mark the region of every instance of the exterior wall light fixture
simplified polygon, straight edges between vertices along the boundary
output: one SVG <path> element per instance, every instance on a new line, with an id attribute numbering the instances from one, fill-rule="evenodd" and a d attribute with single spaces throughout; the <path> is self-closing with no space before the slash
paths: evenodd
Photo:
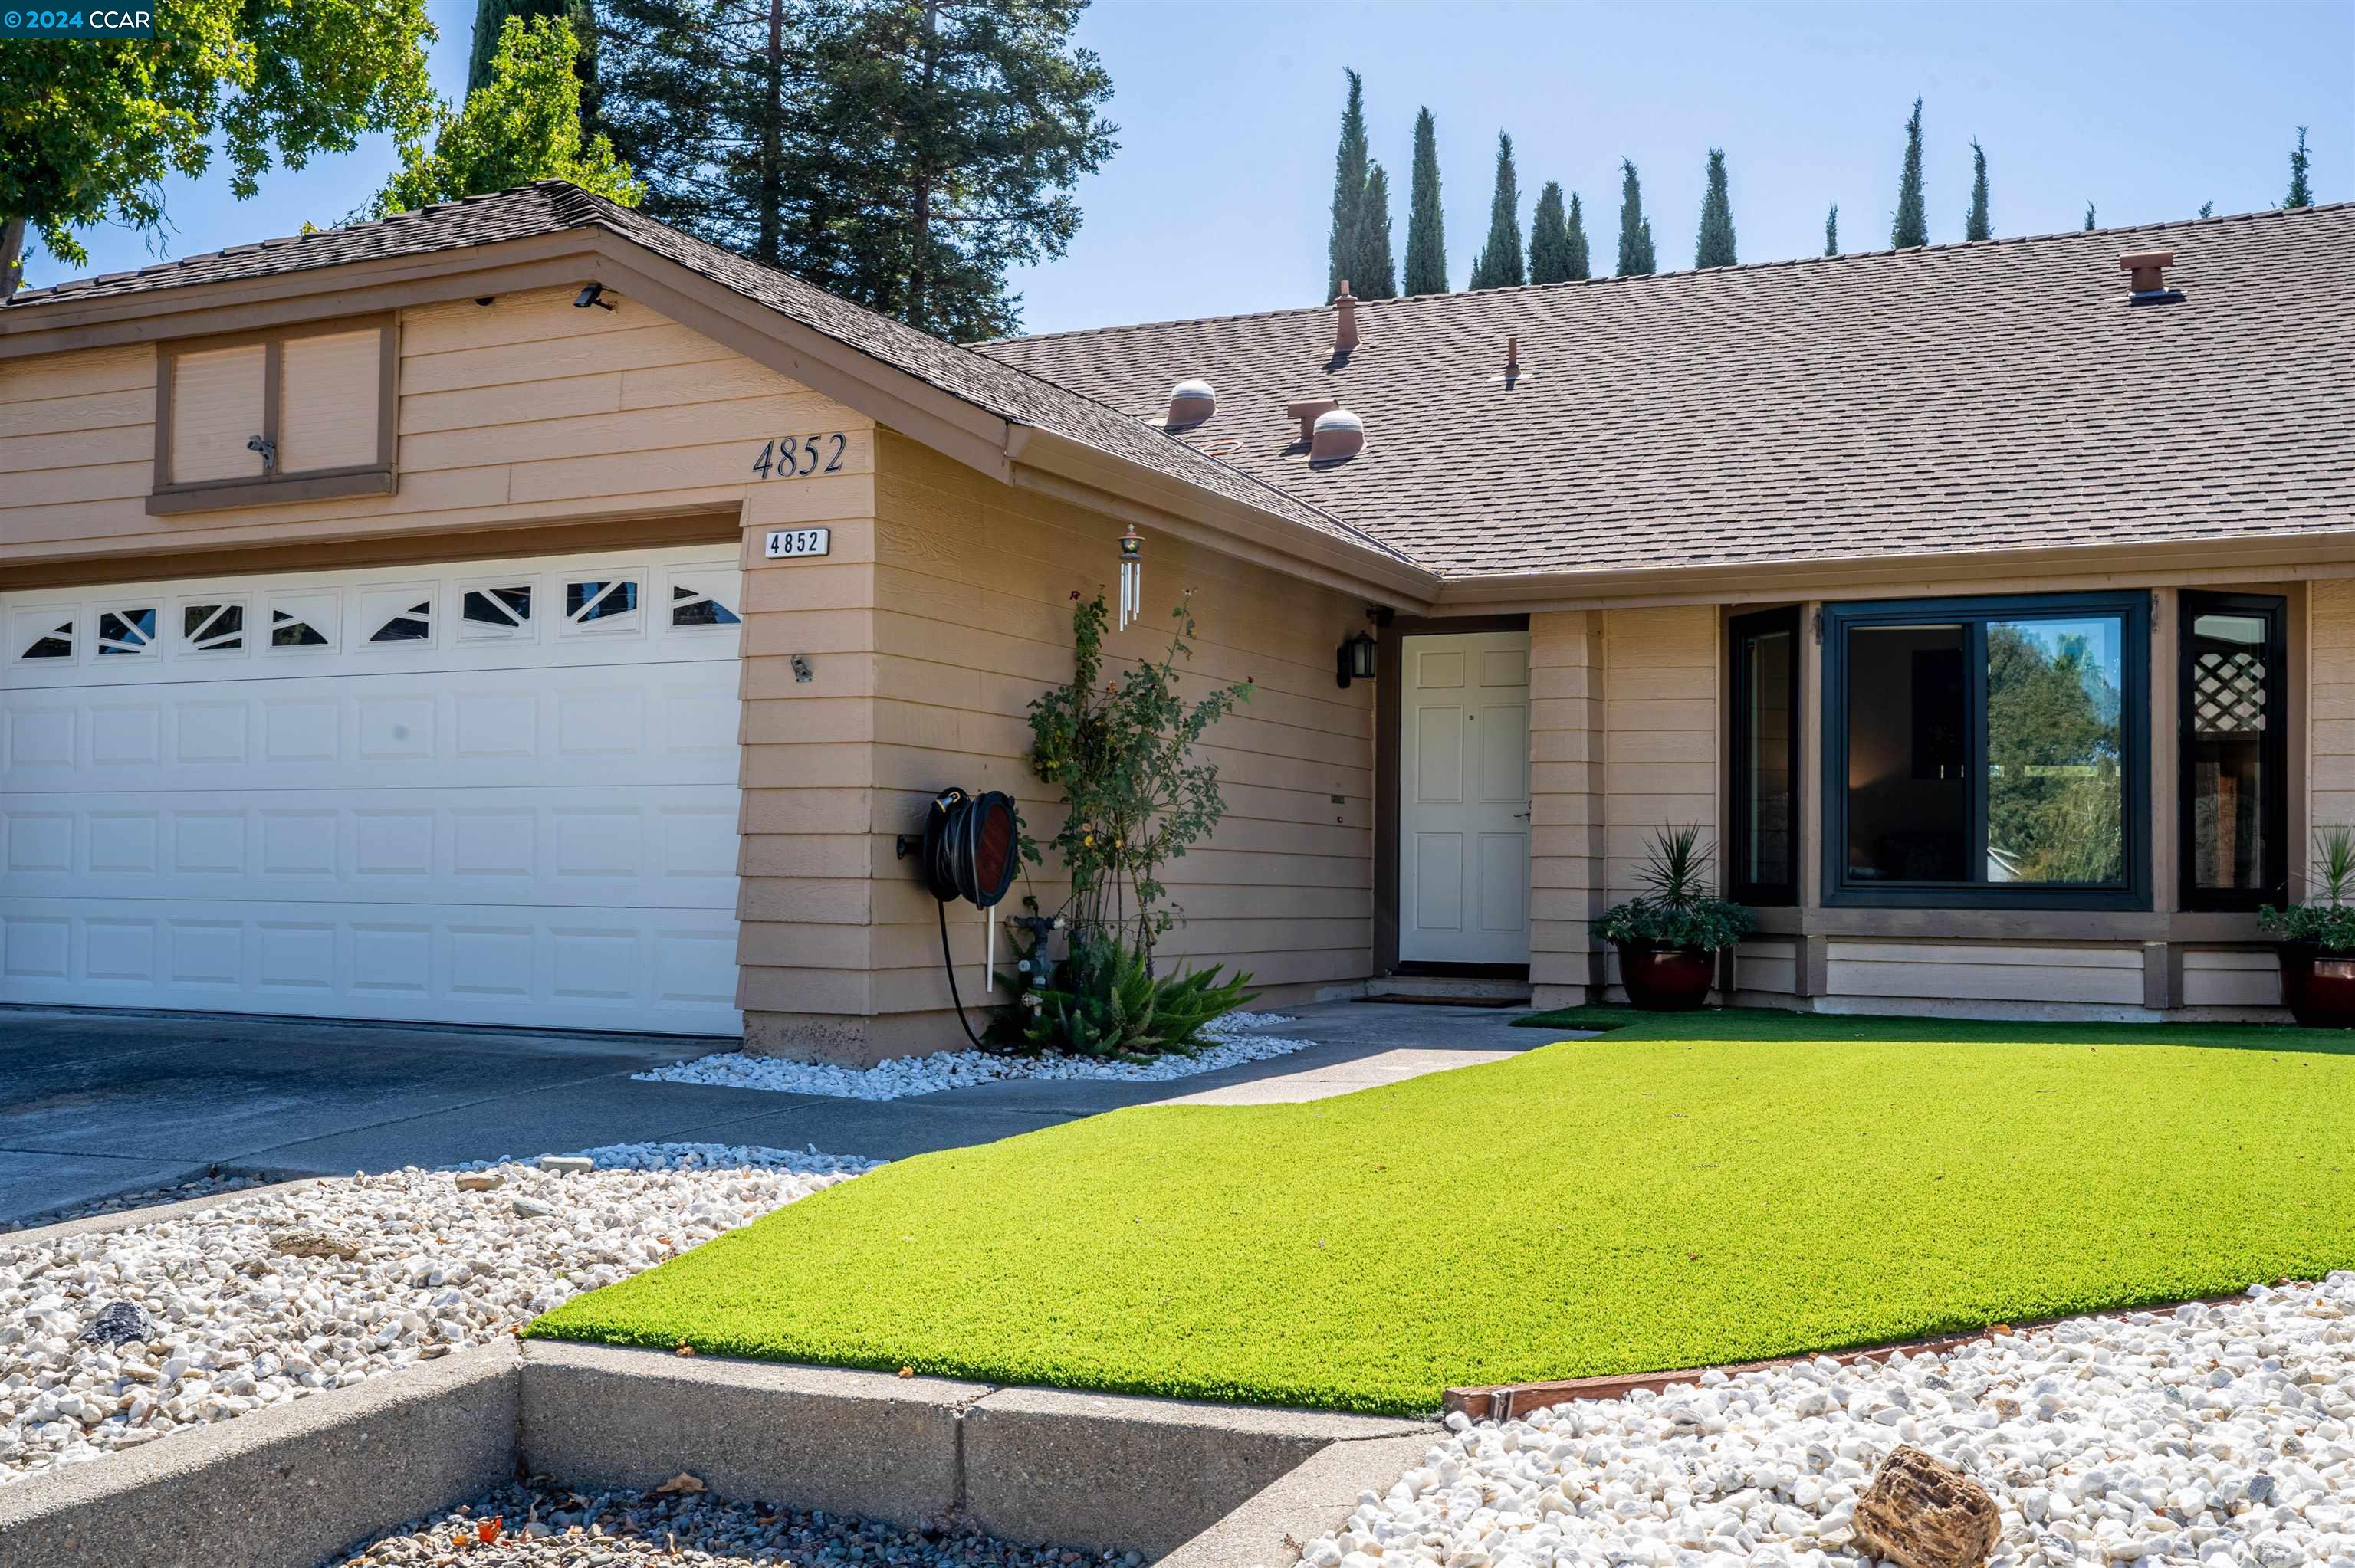
<path id="1" fill-rule="evenodd" d="M 1355 680 L 1371 680 L 1376 673 L 1377 642 L 1372 635 L 1361 630 L 1344 639 L 1337 650 L 1337 684 L 1344 690 Z"/>

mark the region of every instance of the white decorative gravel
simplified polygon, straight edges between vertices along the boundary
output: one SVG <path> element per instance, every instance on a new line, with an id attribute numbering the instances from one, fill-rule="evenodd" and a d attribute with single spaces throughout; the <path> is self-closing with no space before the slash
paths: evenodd
<path id="1" fill-rule="evenodd" d="M 1037 1056 L 1005 1055 L 969 1049 L 894 1059 L 863 1069 L 730 1052 L 709 1055 L 633 1075 L 637 1080 L 687 1083 L 884 1101 L 1007 1079 L 1168 1081 L 1284 1055 L 1310 1047 L 1315 1042 L 1259 1033 L 1295 1021 L 1290 1015 L 1238 1012 L 1222 1015 L 1200 1031 L 1211 1044 L 1191 1055 L 1171 1054 L 1141 1065 L 1052 1054 Z"/>
<path id="2" fill-rule="evenodd" d="M 1841 1369 L 1826 1358 L 1614 1402 L 1577 1401 L 1501 1425 L 1450 1417 L 1450 1433 L 1382 1497 L 1368 1490 L 1347 1526 L 1306 1547 L 1305 1568 L 1787 1568 L 1870 1562 L 1846 1550 L 1854 1501 L 1895 1446 L 1912 1443 L 1975 1477 L 2000 1504 L 2004 1531 L 1994 1568 L 2292 1568 L 2355 1566 L 2355 1272 L 2338 1272 L 2319 1287 L 2253 1287 L 2244 1300 L 1998 1335 L 1959 1350 Z"/>
<path id="3" fill-rule="evenodd" d="M 566 1174 L 512 1161 L 437 1172 L 412 1169 L 231 1197 L 188 1217 L 32 1245 L 0 1236 L 0 1483 L 315 1392 L 361 1382 L 510 1330 L 576 1295 L 638 1272 L 786 1203 L 873 1168 L 875 1160 L 710 1144 L 652 1144 L 588 1150 L 596 1170 Z M 78 1340 L 104 1307 L 134 1301 L 155 1323 L 155 1338 L 115 1348 Z M 490 1191 L 462 1191 L 456 1182 L 497 1175 Z M 282 1244 L 324 1255 L 290 1255 Z"/>

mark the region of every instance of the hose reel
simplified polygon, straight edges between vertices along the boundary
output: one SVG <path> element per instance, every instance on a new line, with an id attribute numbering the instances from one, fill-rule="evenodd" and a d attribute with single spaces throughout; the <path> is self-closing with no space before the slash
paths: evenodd
<path id="1" fill-rule="evenodd" d="M 944 964 L 961 1026 L 976 1049 L 984 1044 L 965 1019 L 950 952 L 945 913 L 949 902 L 969 901 L 988 916 L 984 979 L 986 991 L 994 981 L 996 907 L 1005 897 L 1020 868 L 1019 821 L 1010 797 L 997 790 L 976 795 L 953 786 L 938 792 L 928 810 L 921 837 L 900 836 L 896 841 L 897 857 L 917 856 L 922 880 L 937 901 Z"/>

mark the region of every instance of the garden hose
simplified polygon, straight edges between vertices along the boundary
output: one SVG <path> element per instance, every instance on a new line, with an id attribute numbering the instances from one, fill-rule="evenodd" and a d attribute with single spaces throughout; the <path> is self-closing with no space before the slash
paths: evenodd
<path id="1" fill-rule="evenodd" d="M 946 904 L 961 898 L 986 911 L 1003 900 L 1019 866 L 1019 822 L 1009 797 L 996 790 L 975 796 L 954 787 L 939 791 L 928 814 L 918 854 L 921 875 L 937 902 L 944 968 L 961 1028 L 976 1049 L 986 1049 L 965 1016 L 945 925 Z"/>

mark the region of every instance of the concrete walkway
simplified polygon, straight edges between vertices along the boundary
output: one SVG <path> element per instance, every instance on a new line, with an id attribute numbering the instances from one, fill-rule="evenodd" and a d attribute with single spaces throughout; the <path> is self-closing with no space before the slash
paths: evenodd
<path id="1" fill-rule="evenodd" d="M 1517 1011 L 1343 1002 L 1300 1009 L 1281 1033 L 1319 1043 L 1290 1056 L 1165 1083 L 1014 1080 L 884 1103 L 631 1079 L 637 1070 L 728 1047 L 728 1042 L 195 1015 L 0 1009 L 0 1219 L 19 1220 L 108 1195 L 187 1181 L 213 1168 L 290 1175 L 337 1174 L 648 1140 L 745 1143 L 890 1159 L 996 1139 L 1124 1106 L 1151 1103 L 1252 1104 L 1308 1100 L 1546 1044 L 1547 1033 L 1509 1027 Z"/>

